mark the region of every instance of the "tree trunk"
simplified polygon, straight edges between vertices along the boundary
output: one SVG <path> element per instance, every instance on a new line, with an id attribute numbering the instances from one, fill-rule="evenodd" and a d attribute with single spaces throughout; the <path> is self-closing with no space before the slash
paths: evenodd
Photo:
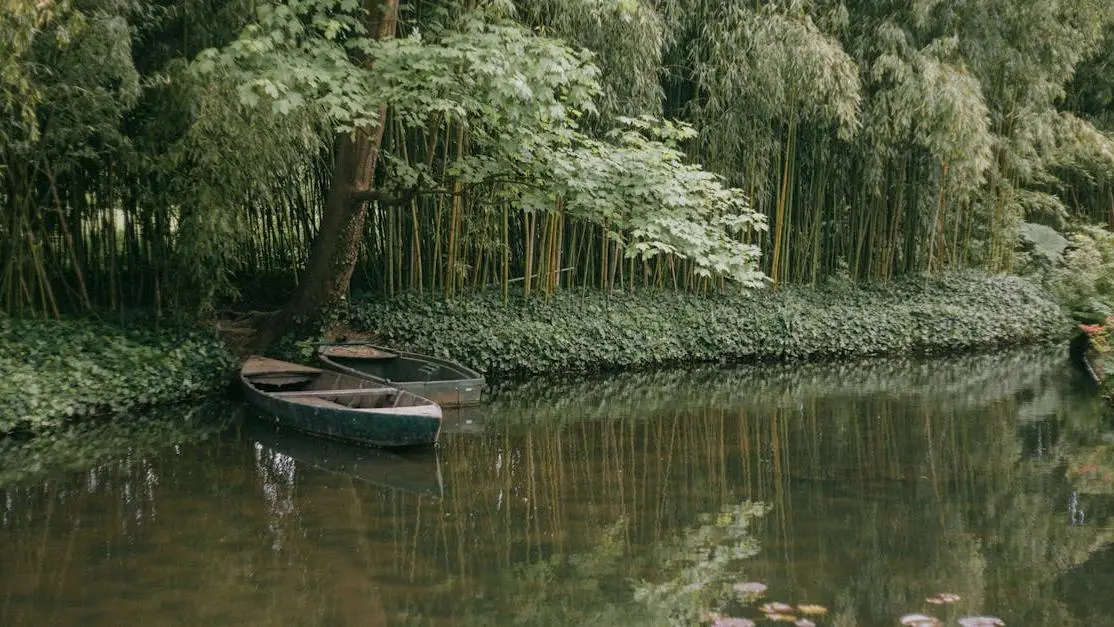
<path id="1" fill-rule="evenodd" d="M 371 190 L 386 125 L 387 106 L 379 107 L 376 127 L 338 135 L 334 140 L 334 162 L 328 195 L 318 231 L 314 239 L 307 265 L 295 293 L 282 312 L 271 320 L 258 334 L 253 349 L 262 351 L 295 320 L 309 318 L 338 303 L 346 293 L 359 256 L 359 250 L 369 203 L 354 201 L 354 193 Z M 367 0 L 365 4 L 371 18 L 367 29 L 381 39 L 393 37 L 397 26 L 399 0 Z"/>
<path id="2" fill-rule="evenodd" d="M 383 133 L 383 123 L 374 129 L 356 132 L 355 137 L 348 134 L 338 136 L 335 141 L 335 161 L 325 208 L 306 268 L 296 292 L 287 307 L 290 316 L 299 317 L 311 316 L 334 304 L 346 293 L 358 258 L 368 203 L 353 202 L 351 196 L 354 191 L 367 189 L 371 186 Z M 385 107 L 379 110 L 379 120 L 383 119 L 386 113 Z"/>

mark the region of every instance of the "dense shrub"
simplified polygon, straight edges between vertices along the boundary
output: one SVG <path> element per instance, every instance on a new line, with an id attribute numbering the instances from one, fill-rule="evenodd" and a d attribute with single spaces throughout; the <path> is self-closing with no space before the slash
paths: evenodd
<path id="1" fill-rule="evenodd" d="M 601 293 L 564 292 L 550 298 L 514 299 L 504 305 L 499 294 L 485 293 L 462 296 L 451 302 L 433 301 L 412 293 L 389 299 L 355 296 L 349 308 L 349 323 L 355 330 L 375 332 L 383 343 L 455 358 L 492 374 L 576 371 L 646 366 L 676 362 L 717 361 L 797 360 L 882 355 L 951 353 L 1065 337 L 1071 327 L 1059 308 L 1043 291 L 1021 278 L 963 273 L 930 280 L 913 280 L 856 287 L 841 283 L 819 288 L 793 287 L 749 295 L 714 295 L 705 297 L 671 292 Z"/>
<path id="2" fill-rule="evenodd" d="M 1031 237 L 1032 245 L 1018 256 L 1018 271 L 1045 286 L 1050 293 L 1080 320 L 1096 322 L 1106 316 L 1114 315 L 1114 234 L 1102 227 L 1090 225 L 1077 225 L 1066 239 L 1044 226 L 1042 231 L 1031 229 L 1035 233 L 1044 233 L 1042 237 Z"/>
<path id="3" fill-rule="evenodd" d="M 217 336 L 194 330 L 161 330 L 127 329 L 92 321 L 51 321 L 10 319 L 0 316 L 0 429 L 0 434 L 16 430 L 37 431 L 60 425 L 69 419 L 122 412 L 142 407 L 183 401 L 214 393 L 226 386 L 234 360 Z"/>
<path id="4" fill-rule="evenodd" d="M 1090 373 L 1094 378 L 1108 399 L 1114 400 L 1114 346 L 1111 339 L 1114 334 L 1114 316 L 1109 316 L 1099 323 L 1080 325 L 1084 350 L 1083 358 Z"/>

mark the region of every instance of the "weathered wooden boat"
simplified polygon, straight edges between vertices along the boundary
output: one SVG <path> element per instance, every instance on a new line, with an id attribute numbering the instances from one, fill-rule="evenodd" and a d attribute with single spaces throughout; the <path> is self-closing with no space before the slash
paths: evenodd
<path id="1" fill-rule="evenodd" d="M 330 473 L 350 477 L 356 480 L 395 490 L 442 497 L 445 491 L 437 450 L 432 447 L 419 447 L 392 451 L 355 445 L 345 442 L 310 437 L 279 425 L 250 421 L 244 431 L 248 438 L 269 450 L 293 458 L 297 463 Z"/>
<path id="2" fill-rule="evenodd" d="M 380 447 L 398 447 L 435 444 L 438 438 L 442 422 L 442 409 L 432 401 L 407 391 L 362 377 L 255 356 L 248 359 L 241 368 L 241 380 L 247 399 L 261 411 L 265 418 L 282 425 L 318 436 Z"/>
<path id="3" fill-rule="evenodd" d="M 367 378 L 380 383 L 395 386 L 430 399 L 446 408 L 476 405 L 480 403 L 485 381 L 481 374 L 456 362 L 427 355 L 397 351 L 365 343 L 322 344 L 318 349 L 319 359 L 331 369 L 348 374 Z"/>

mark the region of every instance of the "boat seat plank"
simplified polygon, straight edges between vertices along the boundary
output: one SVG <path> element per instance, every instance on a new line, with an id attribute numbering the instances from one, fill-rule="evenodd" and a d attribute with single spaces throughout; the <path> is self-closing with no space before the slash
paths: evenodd
<path id="1" fill-rule="evenodd" d="M 273 387 L 287 387 L 302 384 L 307 384 L 313 381 L 315 377 L 307 374 L 276 374 L 272 375 L 257 375 L 251 377 L 251 381 L 258 385 Z"/>
<path id="2" fill-rule="evenodd" d="M 295 399 L 297 403 L 324 407 L 350 409 L 346 406 L 327 399 L 315 396 L 306 396 Z"/>
<path id="3" fill-rule="evenodd" d="M 338 345 L 324 346 L 319 349 L 319 353 L 332 357 L 383 360 L 397 359 L 400 356 L 396 353 L 385 351 L 369 345 L 359 344 L 351 344 L 349 345 Z"/>
<path id="4" fill-rule="evenodd" d="M 328 390 L 324 389 L 280 392 L 271 392 L 271 396 L 288 398 L 293 397 L 326 396 L 346 396 L 368 394 L 380 394 L 388 392 L 398 392 L 397 388 L 387 387 L 377 387 L 373 388 L 349 389 Z"/>
<path id="5" fill-rule="evenodd" d="M 319 374 L 324 371 L 320 369 L 262 357 L 252 357 L 246 361 L 241 370 L 243 375 L 248 376 L 271 374 Z"/>

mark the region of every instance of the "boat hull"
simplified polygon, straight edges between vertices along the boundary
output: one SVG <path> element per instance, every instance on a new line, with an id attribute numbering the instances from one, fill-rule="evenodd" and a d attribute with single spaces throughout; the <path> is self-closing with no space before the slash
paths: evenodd
<path id="1" fill-rule="evenodd" d="M 438 441 L 442 423 L 441 408 L 431 401 L 402 392 L 394 393 L 407 395 L 408 406 L 373 408 L 353 408 L 329 401 L 330 393 L 330 389 L 312 389 L 306 392 L 277 393 L 259 389 L 251 376 L 241 373 L 241 380 L 247 400 L 258 409 L 263 420 L 316 436 L 370 446 L 388 448 L 432 445 Z M 345 388 L 359 392 L 360 388 L 368 388 L 366 396 L 374 395 L 373 384 L 365 379 L 317 370 L 330 379 L 330 384 L 334 389 Z M 351 393 L 348 398 L 360 395 Z"/>
<path id="2" fill-rule="evenodd" d="M 322 363 L 334 370 L 387 385 L 391 385 L 429 399 L 446 408 L 473 406 L 481 404 L 485 380 L 479 373 L 456 362 L 425 355 L 402 352 L 366 345 L 384 355 L 370 358 L 330 354 L 332 347 L 352 345 L 329 345 L 319 348 L 318 356 Z"/>

